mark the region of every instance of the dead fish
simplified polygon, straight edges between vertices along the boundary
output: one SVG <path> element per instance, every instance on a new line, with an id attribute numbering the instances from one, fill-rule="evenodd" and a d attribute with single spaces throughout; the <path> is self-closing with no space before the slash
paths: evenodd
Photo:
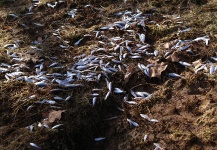
<path id="1" fill-rule="evenodd" d="M 50 92 L 57 92 L 64 91 L 66 90 L 60 89 L 51 89 Z"/>
<path id="2" fill-rule="evenodd" d="M 50 100 L 43 100 L 38 103 L 43 103 L 41 104 L 46 103 L 53 105 L 56 104 L 56 101 Z"/>
<path id="3" fill-rule="evenodd" d="M 135 126 L 136 127 L 140 126 L 138 125 L 139 124 L 127 118 L 127 120 L 130 124 L 131 125 Z"/>
<path id="4" fill-rule="evenodd" d="M 92 89 L 93 92 L 100 91 L 103 89 L 93 88 L 95 89 Z"/>
<path id="5" fill-rule="evenodd" d="M 138 65 L 137 65 L 140 70 L 143 71 L 144 69 L 142 66 L 142 64 L 138 63 Z"/>
<path id="6" fill-rule="evenodd" d="M 148 120 L 148 121 L 153 122 L 160 122 L 158 120 L 154 119 L 150 119 L 147 115 L 143 114 L 140 114 L 141 117 Z"/>
<path id="7" fill-rule="evenodd" d="M 121 94 L 126 92 L 118 88 L 114 88 L 114 93 Z"/>
<path id="8" fill-rule="evenodd" d="M 180 61 L 179 60 L 179 64 L 182 64 L 180 65 L 191 67 L 193 65 L 186 62 Z"/>
<path id="9" fill-rule="evenodd" d="M 65 101 L 67 101 L 71 99 L 71 96 L 67 96 L 65 99 Z"/>
<path id="10" fill-rule="evenodd" d="M 41 149 L 38 145 L 34 143 L 30 143 L 31 146 L 37 149 Z"/>
<path id="11" fill-rule="evenodd" d="M 157 149 L 163 150 L 163 147 L 162 149 L 158 143 L 154 143 L 155 149 L 153 150 L 159 150 Z"/>
<path id="12" fill-rule="evenodd" d="M 138 103 L 134 101 L 123 101 L 129 104 L 137 105 Z"/>
<path id="13" fill-rule="evenodd" d="M 189 49 L 187 50 L 185 51 L 191 54 L 195 54 L 194 53 L 191 49 Z"/>
<path id="14" fill-rule="evenodd" d="M 188 32 L 192 29 L 190 28 L 186 28 L 188 29 L 181 30 L 179 29 L 178 33 L 181 33 Z"/>
<path id="15" fill-rule="evenodd" d="M 3 46 L 5 47 L 3 48 L 9 48 L 13 50 L 19 47 L 15 44 L 7 44 Z"/>
<path id="16" fill-rule="evenodd" d="M 54 100 L 60 100 L 58 101 L 64 100 L 62 97 L 56 96 L 55 95 Z"/>
<path id="17" fill-rule="evenodd" d="M 67 88 L 80 87 L 85 85 L 82 84 L 65 84 L 64 86 Z"/>
<path id="18" fill-rule="evenodd" d="M 113 117 L 112 117 L 105 119 L 107 121 L 114 120 L 118 118 L 119 117 L 115 116 Z"/>
<path id="19" fill-rule="evenodd" d="M 144 98 L 150 95 L 152 95 L 146 92 L 135 92 L 136 95 Z"/>
<path id="20" fill-rule="evenodd" d="M 102 41 L 97 41 L 101 44 L 106 45 L 106 43 Z"/>
<path id="21" fill-rule="evenodd" d="M 135 97 L 133 98 L 137 97 L 137 96 L 133 90 L 130 90 L 131 95 Z"/>
<path id="22" fill-rule="evenodd" d="M 122 62 L 118 60 L 112 59 L 112 62 L 117 63 L 122 63 Z"/>
<path id="23" fill-rule="evenodd" d="M 71 9 L 73 10 L 69 11 L 68 15 L 72 17 L 70 18 L 74 18 L 75 16 L 76 11 L 77 13 L 77 9 Z"/>
<path id="24" fill-rule="evenodd" d="M 15 77 L 19 76 L 24 75 L 24 72 L 16 71 L 18 72 L 7 73 L 6 75 L 10 77 Z"/>
<path id="25" fill-rule="evenodd" d="M 32 125 L 30 125 L 25 128 L 27 128 L 31 131 L 29 132 L 32 132 L 34 128 L 34 126 Z"/>
<path id="26" fill-rule="evenodd" d="M 76 42 L 75 41 L 74 46 L 80 45 L 78 44 L 84 39 L 82 38 L 80 39 Z"/>
<path id="27" fill-rule="evenodd" d="M 180 78 L 184 78 L 182 76 L 175 73 L 169 73 L 168 75 L 171 77 Z"/>
<path id="28" fill-rule="evenodd" d="M 118 107 L 117 108 L 118 110 L 122 112 L 124 112 L 124 110 L 122 108 Z"/>
<path id="29" fill-rule="evenodd" d="M 10 65 L 6 63 L 1 63 L 1 66 L 4 67 L 11 68 L 11 65 Z"/>
<path id="30" fill-rule="evenodd" d="M 187 49 L 192 45 L 188 45 L 180 47 L 179 46 L 179 50 L 182 51 Z"/>
<path id="31" fill-rule="evenodd" d="M 141 56 L 127 56 L 130 58 L 135 59 L 139 59 L 143 57 Z"/>
<path id="32" fill-rule="evenodd" d="M 90 94 L 90 95 L 96 97 L 100 95 L 97 93 L 92 93 L 94 94 Z"/>
<path id="33" fill-rule="evenodd" d="M 99 137 L 97 138 L 93 139 L 98 142 L 106 139 L 105 137 Z"/>
<path id="34" fill-rule="evenodd" d="M 87 66 L 77 66 L 76 69 L 81 70 L 83 70 L 87 68 Z"/>
<path id="35" fill-rule="evenodd" d="M 153 122 L 160 122 L 156 119 L 151 119 L 148 121 Z"/>
<path id="36" fill-rule="evenodd" d="M 108 91 L 104 99 L 105 100 L 107 100 L 109 96 L 111 93 L 111 91 Z"/>
<path id="37" fill-rule="evenodd" d="M 131 53 L 132 53 L 132 49 L 128 46 L 126 46 L 127 50 Z"/>
<path id="38" fill-rule="evenodd" d="M 35 83 L 33 83 L 39 87 L 45 87 L 49 85 L 44 81 L 46 80 L 44 80 L 40 81 Z"/>
<path id="39" fill-rule="evenodd" d="M 120 37 L 114 37 L 110 39 L 113 41 L 117 41 L 123 39 Z"/>
<path id="40" fill-rule="evenodd" d="M 165 53 L 164 58 L 165 58 L 171 54 L 173 53 L 170 51 L 169 51 Z"/>
<path id="41" fill-rule="evenodd" d="M 24 76 L 24 80 L 27 82 L 32 83 L 35 81 L 30 78 L 26 76 Z"/>
<path id="42" fill-rule="evenodd" d="M 145 35 L 143 34 L 138 33 L 139 38 L 142 43 L 146 42 L 145 41 Z"/>
<path id="43" fill-rule="evenodd" d="M 210 74 L 214 74 L 215 72 L 215 66 L 212 65 L 210 68 Z"/>
<path id="44" fill-rule="evenodd" d="M 103 67 L 102 66 L 102 70 L 108 73 L 113 73 L 110 69 Z"/>
<path id="45" fill-rule="evenodd" d="M 110 67 L 111 68 L 107 68 L 113 72 L 117 72 L 118 70 L 114 68 Z"/>
<path id="46" fill-rule="evenodd" d="M 150 119 L 147 115 L 143 114 L 140 114 L 141 117 L 145 119 L 150 120 Z"/>
<path id="47" fill-rule="evenodd" d="M 115 48 L 114 46 L 114 51 L 118 50 L 120 47 L 119 43 Z"/>
<path id="48" fill-rule="evenodd" d="M 33 107 L 33 103 L 32 105 L 28 106 L 26 110 L 28 111 L 29 110 Z"/>
<path id="49" fill-rule="evenodd" d="M 208 47 L 208 44 L 209 40 L 210 40 L 208 36 L 202 36 L 204 37 L 199 37 L 193 40 L 194 41 L 198 41 L 203 40 Z"/>
<path id="50" fill-rule="evenodd" d="M 217 61 L 217 57 L 210 57 L 212 60 Z"/>
<path id="51" fill-rule="evenodd" d="M 33 99 L 37 96 L 36 95 L 33 95 L 29 96 L 29 99 Z"/>
<path id="52" fill-rule="evenodd" d="M 63 124 L 58 124 L 54 126 L 50 129 L 56 129 L 60 127 L 61 126 L 63 126 Z"/>
<path id="53" fill-rule="evenodd" d="M 148 136 L 147 134 L 146 134 L 143 139 L 145 140 L 143 141 L 146 141 Z"/>
<path id="54" fill-rule="evenodd" d="M 112 82 L 109 82 L 107 85 L 107 86 L 110 92 L 112 89 Z"/>
<path id="55" fill-rule="evenodd" d="M 59 45 L 61 48 L 66 49 L 68 47 L 64 45 Z"/>
<path id="56" fill-rule="evenodd" d="M 111 27 L 109 26 L 103 26 L 105 27 L 101 27 L 100 30 L 107 30 Z"/>
<path id="57" fill-rule="evenodd" d="M 32 23 L 35 25 L 39 27 L 43 27 L 44 25 L 40 23 Z M 34 45 L 41 44 L 39 42 Z M 36 40 L 35 42 L 37 42 Z"/>
<path id="58" fill-rule="evenodd" d="M 203 70 L 207 70 L 206 64 L 204 65 L 203 65 L 196 70 L 195 71 L 196 74 L 197 72 Z"/>
<path id="59" fill-rule="evenodd" d="M 157 57 L 159 53 L 158 50 L 154 50 L 154 56 Z"/>
<path id="60" fill-rule="evenodd" d="M 4 68 L 0 67 L 0 73 L 6 72 L 9 71 L 7 68 Z"/>
<path id="61" fill-rule="evenodd" d="M 149 68 L 146 68 L 144 71 L 145 75 L 147 75 L 150 79 L 150 75 Z"/>
<path id="62" fill-rule="evenodd" d="M 49 3 L 47 3 L 47 6 L 53 8 L 54 9 L 58 3 L 59 2 L 55 2 L 55 4 L 53 5 Z"/>
<path id="63" fill-rule="evenodd" d="M 96 32 L 95 37 L 98 37 L 100 33 L 100 31 L 93 31 Z"/>
<path id="64" fill-rule="evenodd" d="M 26 16 L 35 14 L 33 12 L 29 12 L 24 14 L 26 15 Z"/>
<path id="65" fill-rule="evenodd" d="M 92 101 L 92 105 L 95 106 L 97 98 L 98 97 L 93 97 Z"/>

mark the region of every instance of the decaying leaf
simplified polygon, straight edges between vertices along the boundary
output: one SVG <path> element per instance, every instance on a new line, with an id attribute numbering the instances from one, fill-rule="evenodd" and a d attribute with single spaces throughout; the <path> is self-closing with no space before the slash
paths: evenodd
<path id="1" fill-rule="evenodd" d="M 201 66 L 203 65 L 202 60 L 200 59 L 198 60 L 193 62 L 193 64 L 195 68 L 196 69 L 197 69 Z"/>
<path id="2" fill-rule="evenodd" d="M 126 83 L 127 83 L 131 77 L 132 75 L 135 71 L 133 67 L 131 66 L 130 65 L 127 69 L 127 71 L 124 77 L 125 84 Z"/>
<path id="3" fill-rule="evenodd" d="M 159 64 L 155 64 L 152 68 L 151 66 L 149 72 L 150 70 L 150 76 L 152 77 L 156 77 L 161 79 L 161 73 L 166 70 L 166 69 L 168 65 L 165 65 L 167 64 L 163 62 Z"/>
<path id="4" fill-rule="evenodd" d="M 163 46 L 165 49 L 169 49 L 173 46 L 176 45 L 174 44 L 178 42 L 177 38 L 176 40 L 171 41 L 164 44 Z"/>
<path id="5" fill-rule="evenodd" d="M 172 54 L 166 57 L 167 60 L 173 62 L 179 62 L 179 60 L 178 51 L 174 51 Z"/>
<path id="6" fill-rule="evenodd" d="M 54 123 L 55 121 L 59 121 L 61 119 L 62 115 L 62 113 L 66 111 L 67 110 L 61 110 L 55 111 L 57 110 L 51 110 L 51 111 L 47 113 L 43 113 L 48 115 L 46 117 L 45 115 L 43 116 L 48 118 L 49 119 L 45 122 L 48 123 Z"/>

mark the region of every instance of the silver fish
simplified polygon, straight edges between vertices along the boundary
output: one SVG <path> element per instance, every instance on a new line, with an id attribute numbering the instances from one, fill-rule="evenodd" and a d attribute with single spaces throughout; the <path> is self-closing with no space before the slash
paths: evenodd
<path id="1" fill-rule="evenodd" d="M 112 82 L 109 82 L 107 85 L 107 86 L 110 92 L 112 89 Z"/>
<path id="2" fill-rule="evenodd" d="M 191 67 L 193 65 L 186 62 L 180 61 L 179 60 L 179 64 L 182 64 L 180 65 Z"/>
<path id="3" fill-rule="evenodd" d="M 217 61 L 217 57 L 210 57 L 212 60 Z"/>
<path id="4" fill-rule="evenodd" d="M 154 119 L 150 119 L 147 115 L 143 114 L 140 114 L 141 117 L 148 120 L 148 121 L 153 122 L 160 122 L 158 120 Z"/>
<path id="5" fill-rule="evenodd" d="M 55 95 L 54 100 L 60 100 L 58 101 L 64 100 L 62 97 L 56 96 Z"/>
<path id="6" fill-rule="evenodd" d="M 97 98 L 95 97 L 93 97 L 92 101 L 92 105 L 95 106 Z"/>
<path id="7" fill-rule="evenodd" d="M 163 147 L 162 149 L 158 143 L 154 143 L 155 149 L 153 150 L 159 150 L 157 149 L 163 150 Z"/>
<path id="8" fill-rule="evenodd" d="M 94 139 L 94 140 L 98 142 L 99 141 L 105 140 L 107 138 L 103 137 L 98 137 Z"/>
<path id="9" fill-rule="evenodd" d="M 182 76 L 175 73 L 169 73 L 167 74 L 171 77 L 180 78 L 184 78 Z"/>
<path id="10" fill-rule="evenodd" d="M 35 148 L 40 150 L 41 149 L 38 145 L 34 143 L 30 143 L 31 146 Z"/>
<path id="11" fill-rule="evenodd" d="M 7 73 L 6 75 L 10 77 L 15 77 L 20 76 L 24 74 L 24 72 L 16 71 L 18 72 Z"/>
<path id="12" fill-rule="evenodd" d="M 63 126 L 63 124 L 58 124 L 54 126 L 50 129 L 56 129 L 60 127 L 61 126 Z"/>
<path id="13" fill-rule="evenodd" d="M 121 94 L 126 92 L 118 88 L 114 88 L 114 93 Z"/>
<path id="14" fill-rule="evenodd" d="M 84 39 L 82 38 L 80 39 L 76 42 L 73 44 L 76 46 L 80 44 L 80 42 Z"/>
<path id="15" fill-rule="evenodd" d="M 44 80 L 40 81 L 35 83 L 33 83 L 39 87 L 45 87 L 49 85 L 44 81 L 46 80 Z"/>
<path id="16" fill-rule="evenodd" d="M 53 5 L 49 3 L 47 3 L 47 6 L 53 8 L 54 9 L 58 3 L 59 2 L 55 2 L 55 4 Z"/>
<path id="17" fill-rule="evenodd" d="M 7 68 L 4 68 L 0 67 L 0 73 L 6 72 L 9 71 Z"/>
<path id="18" fill-rule="evenodd" d="M 108 91 L 104 99 L 105 100 L 107 100 L 109 96 L 111 93 L 111 91 Z"/>
<path id="19" fill-rule="evenodd" d="M 129 104 L 137 105 L 138 103 L 134 101 L 123 101 Z"/>
<path id="20" fill-rule="evenodd" d="M 146 141 L 148 136 L 147 134 L 146 134 L 143 139 L 145 140 L 143 141 Z"/>
<path id="21" fill-rule="evenodd" d="M 215 66 L 211 65 L 213 66 L 210 66 L 210 74 L 214 74 L 215 72 Z"/>
<path id="22" fill-rule="evenodd" d="M 130 124 L 131 125 L 135 126 L 136 127 L 140 126 L 138 125 L 139 124 L 127 118 L 127 120 Z"/>
<path id="23" fill-rule="evenodd" d="M 143 43 L 145 42 L 145 35 L 144 34 L 140 34 L 138 33 L 140 41 Z"/>

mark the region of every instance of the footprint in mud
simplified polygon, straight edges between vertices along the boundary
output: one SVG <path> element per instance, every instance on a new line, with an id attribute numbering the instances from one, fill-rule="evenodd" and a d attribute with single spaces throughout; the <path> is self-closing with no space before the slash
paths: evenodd
<path id="1" fill-rule="evenodd" d="M 188 84 L 188 90 L 189 88 L 188 94 L 192 95 L 193 94 L 200 94 L 207 93 L 213 86 L 214 82 L 210 80 L 208 80 L 208 76 L 202 73 L 197 73 L 199 74 L 195 74 L 191 76 L 187 84 Z"/>

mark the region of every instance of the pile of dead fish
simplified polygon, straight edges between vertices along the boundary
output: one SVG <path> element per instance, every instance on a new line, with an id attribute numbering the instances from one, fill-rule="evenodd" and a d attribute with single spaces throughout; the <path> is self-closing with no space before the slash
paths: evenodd
<path id="1" fill-rule="evenodd" d="M 209 37 L 205 36 L 190 40 L 174 40 L 173 45 L 171 45 L 164 51 L 151 48 L 150 44 L 146 43 L 146 24 L 154 24 L 149 19 L 150 14 L 144 14 L 138 10 L 136 12 L 128 11 L 119 12 L 114 15 L 120 20 L 102 27 L 97 30 L 85 35 L 74 44 L 75 46 L 79 46 L 80 42 L 87 37 L 91 37 L 93 39 L 98 41 L 98 47 L 96 47 L 91 51 L 89 55 L 85 55 L 85 54 L 74 57 L 76 63 L 72 64 L 65 74 L 58 73 L 56 72 L 48 74 L 45 68 L 66 68 L 57 62 L 58 58 L 57 56 L 53 56 L 53 62 L 48 66 L 44 67 L 44 62 L 47 60 L 41 59 L 35 66 L 35 74 L 31 74 L 22 70 L 29 69 L 29 66 L 24 62 L 22 57 L 16 51 L 19 47 L 21 41 L 16 41 L 12 44 L 8 44 L 3 47 L 7 50 L 7 55 L 11 60 L 14 65 L 3 63 L 0 64 L 0 73 L 5 75 L 6 82 L 12 80 L 22 80 L 29 83 L 34 84 L 40 88 L 45 88 L 51 85 L 55 85 L 60 88 L 51 89 L 51 92 L 70 88 L 81 87 L 85 86 L 82 81 L 99 83 L 103 81 L 107 87 L 100 87 L 92 89 L 93 93 L 90 95 L 91 103 L 95 107 L 97 100 L 104 96 L 104 100 L 107 100 L 111 94 L 125 94 L 123 102 L 134 105 L 138 103 L 127 99 L 140 98 L 144 100 L 151 98 L 152 94 L 145 91 L 126 91 L 121 87 L 113 87 L 113 84 L 110 80 L 110 76 L 118 72 L 126 72 L 129 62 L 135 63 L 140 61 L 137 65 L 139 70 L 145 74 L 148 78 L 156 77 L 153 73 L 153 69 L 156 68 L 156 63 L 143 64 L 144 62 L 144 58 L 155 58 L 155 60 L 162 57 L 167 58 L 177 51 L 185 51 L 190 55 L 196 55 L 194 51 L 191 50 L 192 45 L 198 42 L 203 42 L 205 46 L 209 44 Z M 208 72 L 213 75 L 217 69 L 217 65 L 213 65 L 211 61 L 201 62 L 187 62 L 179 60 L 178 63 L 186 67 L 192 68 L 196 73 L 200 71 Z M 48 100 L 43 99 L 34 103 L 27 108 L 27 111 L 31 109 L 36 104 L 50 104 L 53 108 L 59 108 L 55 105 L 60 102 L 71 100 L 71 95 L 67 95 L 64 97 L 56 96 Z M 171 72 L 166 75 L 175 78 L 183 78 L 185 77 L 175 72 Z M 29 12 L 26 14 L 33 14 L 34 7 L 37 7 L 40 3 L 34 0 L 34 4 L 29 8 Z M 141 117 L 152 122 L 158 122 L 158 120 L 149 118 L 146 114 L 140 114 Z M 62 38 L 59 32 L 62 28 L 62 27 L 51 33 L 59 39 Z M 69 17 L 75 17 L 77 9 L 73 9 L 68 12 Z M 132 126 L 138 127 L 140 125 L 129 118 L 127 120 Z M 60 3 L 60 1 L 53 4 L 48 3 L 47 7 L 55 8 Z M 107 91 L 105 95 L 100 95 L 99 91 L 105 88 Z M 192 29 L 189 28 L 181 31 L 176 31 L 179 33 L 188 32 Z M 65 49 L 68 42 L 65 42 L 59 47 Z M 37 50 L 37 43 L 33 42 L 32 48 Z M 63 124 L 58 124 L 50 128 L 55 129 Z M 210 60 L 217 61 L 217 57 L 210 57 Z M 40 125 L 50 129 L 48 125 L 40 123 Z M 94 139 L 97 141 L 106 139 L 104 137 Z M 27 99 L 35 98 L 35 95 L 30 95 Z M 30 124 L 29 128 L 32 130 L 34 126 Z M 123 33 L 115 35 L 119 30 Z M 111 37 L 111 32 L 114 32 L 113 37 Z M 156 143 L 154 143 L 156 147 L 160 146 Z M 9 14 L 12 16 L 16 17 L 14 14 Z M 32 146 L 38 146 L 31 143 Z M 92 7 L 89 5 L 85 7 Z M 134 29 L 141 29 L 137 31 Z M 164 69 L 166 69 L 166 64 Z"/>

